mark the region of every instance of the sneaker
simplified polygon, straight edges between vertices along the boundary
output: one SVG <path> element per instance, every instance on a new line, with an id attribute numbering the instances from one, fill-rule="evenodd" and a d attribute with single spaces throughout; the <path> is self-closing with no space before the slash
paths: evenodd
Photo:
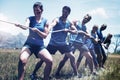
<path id="1" fill-rule="evenodd" d="M 79 78 L 82 78 L 82 74 L 77 74 L 78 79 Z"/>
<path id="2" fill-rule="evenodd" d="M 98 76 L 99 74 L 100 73 L 94 72 L 92 72 L 92 75 Z"/>
<path id="3" fill-rule="evenodd" d="M 81 78 L 82 76 L 83 75 L 78 73 L 75 75 L 76 74 L 71 75 L 74 77 Z"/>
<path id="4" fill-rule="evenodd" d="M 55 78 L 60 78 L 60 73 L 55 73 Z"/>
<path id="5" fill-rule="evenodd" d="M 31 74 L 30 77 L 31 80 L 38 80 L 37 77 L 37 75 L 35 74 Z"/>

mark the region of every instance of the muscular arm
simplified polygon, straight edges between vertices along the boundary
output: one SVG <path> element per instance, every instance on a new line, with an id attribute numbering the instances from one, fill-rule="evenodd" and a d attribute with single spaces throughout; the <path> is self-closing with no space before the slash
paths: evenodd
<path id="1" fill-rule="evenodd" d="M 56 18 L 47 26 L 49 26 L 48 31 L 50 32 L 53 27 L 58 23 L 58 19 Z"/>
<path id="2" fill-rule="evenodd" d="M 28 27 L 30 22 L 28 18 L 27 18 L 25 22 L 25 25 L 17 24 L 15 24 L 15 26 L 20 27 L 20 28 L 25 30 L 30 28 Z"/>

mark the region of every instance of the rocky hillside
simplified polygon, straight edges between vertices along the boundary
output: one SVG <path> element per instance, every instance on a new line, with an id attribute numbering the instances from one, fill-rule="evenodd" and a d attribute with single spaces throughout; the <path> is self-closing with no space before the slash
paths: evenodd
<path id="1" fill-rule="evenodd" d="M 12 35 L 9 33 L 4 32 L 0 32 L 0 48 L 21 48 L 24 43 L 26 39 L 26 35 L 25 37 L 22 33 L 20 33 L 17 35 Z"/>

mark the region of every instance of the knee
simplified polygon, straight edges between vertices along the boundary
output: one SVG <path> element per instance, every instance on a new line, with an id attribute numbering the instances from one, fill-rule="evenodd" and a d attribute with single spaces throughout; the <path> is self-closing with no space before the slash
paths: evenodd
<path id="1" fill-rule="evenodd" d="M 20 56 L 19 58 L 19 62 L 23 63 L 21 64 L 26 64 L 27 62 L 27 58 Z"/>
<path id="2" fill-rule="evenodd" d="M 81 61 L 83 57 L 78 57 L 77 62 L 80 62 Z"/>
<path id="3" fill-rule="evenodd" d="M 87 51 L 83 53 L 87 59 L 93 59 L 93 57 L 90 52 Z"/>
<path id="4" fill-rule="evenodd" d="M 68 53 L 64 54 L 68 57 L 65 59 L 66 61 L 68 58 L 73 61 L 74 59 L 75 61 L 75 55 L 74 57 L 73 53 Z"/>
<path id="5" fill-rule="evenodd" d="M 60 61 L 61 64 L 65 63 L 67 60 L 64 59 Z"/>
<path id="6" fill-rule="evenodd" d="M 53 64 L 53 59 L 50 59 L 46 61 L 46 64 L 50 66 L 54 65 Z"/>
<path id="7" fill-rule="evenodd" d="M 70 59 L 71 61 L 75 61 L 75 57 L 73 56 L 71 56 Z"/>

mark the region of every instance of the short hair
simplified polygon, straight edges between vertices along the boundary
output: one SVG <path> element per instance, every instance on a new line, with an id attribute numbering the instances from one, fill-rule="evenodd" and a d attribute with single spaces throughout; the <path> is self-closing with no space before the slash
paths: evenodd
<path id="1" fill-rule="evenodd" d="M 89 14 L 88 15 L 87 13 L 84 17 L 85 19 L 86 17 L 89 22 L 92 18 Z"/>
<path id="2" fill-rule="evenodd" d="M 61 9 L 65 10 L 64 9 L 68 11 L 70 14 L 71 10 L 69 6 L 65 6 Z"/>
<path id="3" fill-rule="evenodd" d="M 33 8 L 34 8 L 38 6 L 39 6 L 42 11 L 43 11 L 43 6 L 41 2 L 36 2 L 35 4 L 34 2 Z"/>
<path id="4" fill-rule="evenodd" d="M 108 27 L 107 26 L 106 24 L 102 24 L 101 27 L 102 30 L 104 30 Z"/>
<path id="5" fill-rule="evenodd" d="M 107 25 L 105 24 L 103 24 L 100 26 L 107 27 Z"/>
<path id="6" fill-rule="evenodd" d="M 94 25 L 93 28 L 94 29 L 98 29 L 98 25 Z"/>
<path id="7" fill-rule="evenodd" d="M 107 36 L 112 37 L 113 35 L 109 33 Z"/>

